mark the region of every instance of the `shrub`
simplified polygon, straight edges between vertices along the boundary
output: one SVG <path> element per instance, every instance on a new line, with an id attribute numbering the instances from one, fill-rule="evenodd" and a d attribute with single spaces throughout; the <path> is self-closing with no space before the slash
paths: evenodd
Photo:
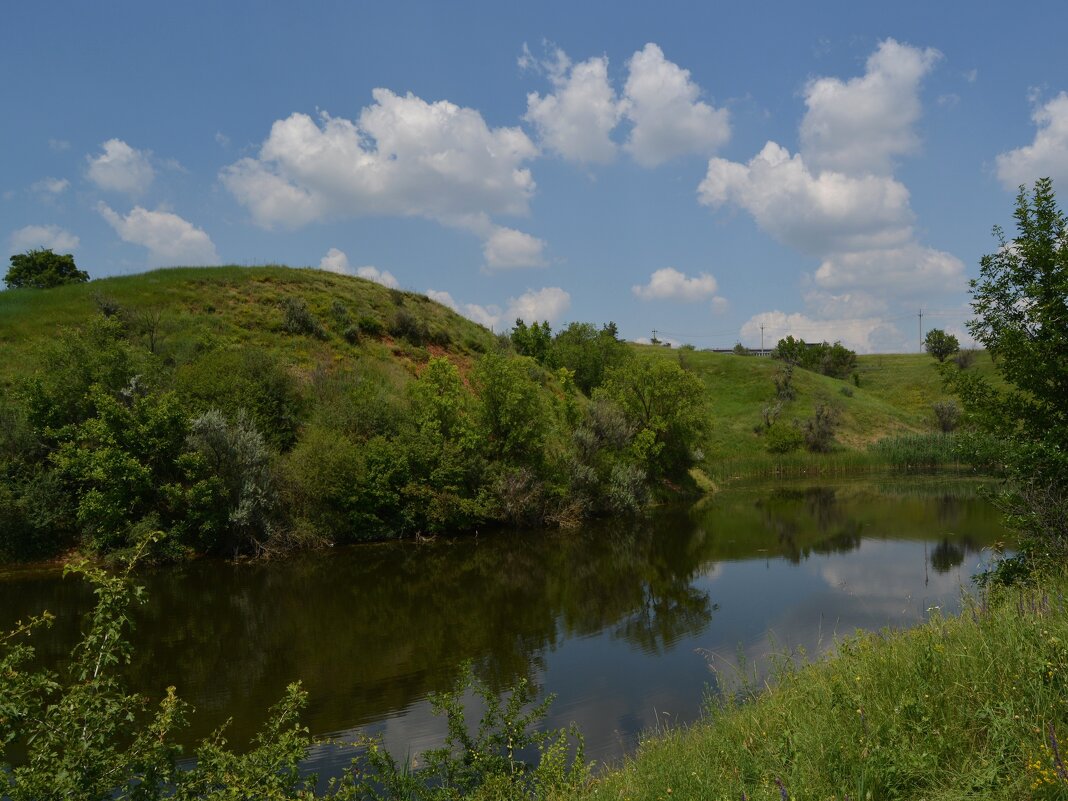
<path id="1" fill-rule="evenodd" d="M 332 303 L 330 311 L 331 315 L 339 325 L 347 326 L 351 321 L 349 311 L 346 305 L 336 298 Z"/>
<path id="2" fill-rule="evenodd" d="M 122 312 L 122 308 L 118 301 L 113 297 L 102 292 L 94 292 L 92 296 L 94 303 L 101 314 L 106 317 L 113 317 L 118 315 Z"/>
<path id="3" fill-rule="evenodd" d="M 806 448 L 813 452 L 827 452 L 831 450 L 834 442 L 835 431 L 838 425 L 839 417 L 837 409 L 824 403 L 818 403 L 813 416 L 802 423 L 802 431 Z"/>
<path id="4" fill-rule="evenodd" d="M 852 388 L 847 385 L 840 387 L 839 393 L 848 398 L 853 397 L 854 393 Z"/>
<path id="5" fill-rule="evenodd" d="M 361 333 L 359 325 L 348 325 L 343 332 L 343 337 L 345 341 L 352 345 L 357 345 L 360 341 Z"/>
<path id="6" fill-rule="evenodd" d="M 792 384 L 794 365 L 791 361 L 786 361 L 779 368 L 773 377 L 773 381 L 776 389 L 776 397 L 781 401 L 786 402 L 794 400 L 796 396 L 796 391 Z"/>
<path id="7" fill-rule="evenodd" d="M 292 334 L 313 336 L 320 339 L 326 339 L 326 333 L 319 321 L 312 313 L 303 298 L 297 297 L 286 297 L 281 304 L 284 318 L 283 323 L 284 330 Z"/>
<path id="8" fill-rule="evenodd" d="M 961 415 L 961 411 L 957 404 L 951 400 L 933 402 L 932 408 L 937 426 L 941 432 L 948 433 L 954 431 L 958 424 Z"/>
<path id="9" fill-rule="evenodd" d="M 958 350 L 954 357 L 954 362 L 960 370 L 965 370 L 972 366 L 976 358 L 976 349 L 966 348 Z"/>
<path id="10" fill-rule="evenodd" d="M 429 331 L 425 322 L 407 309 L 399 308 L 395 315 L 389 331 L 392 336 L 402 339 L 415 346 L 423 346 L 429 338 Z"/>
<path id="11" fill-rule="evenodd" d="M 805 441 L 804 434 L 796 424 L 779 423 L 771 426 L 767 431 L 765 438 L 765 449 L 770 453 L 782 454 L 796 451 L 801 448 Z"/>
<path id="12" fill-rule="evenodd" d="M 360 334 L 365 334 L 370 337 L 379 338 L 384 334 L 385 329 L 381 321 L 375 317 L 367 316 L 361 316 L 357 322 Z"/>

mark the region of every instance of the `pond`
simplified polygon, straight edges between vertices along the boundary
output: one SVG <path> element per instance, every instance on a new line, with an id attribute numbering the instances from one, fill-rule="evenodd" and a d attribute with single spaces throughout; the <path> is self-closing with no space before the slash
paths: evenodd
<path id="1" fill-rule="evenodd" d="M 466 660 L 495 688 L 505 688 L 524 676 L 555 695 L 548 725 L 579 724 L 591 760 L 612 761 L 633 747 L 643 731 L 695 721 L 720 671 L 742 660 L 758 673 L 770 654 L 802 647 L 811 655 L 832 649 L 836 638 L 861 629 L 911 626 L 935 607 L 953 613 L 991 546 L 1008 538 L 998 516 L 968 481 L 929 479 L 766 485 L 726 490 L 692 507 L 662 508 L 641 519 L 605 521 L 568 531 L 503 532 L 457 539 L 355 546 L 270 562 L 239 564 L 210 560 L 140 574 L 150 600 L 138 613 L 130 681 L 135 688 L 157 698 L 169 683 L 196 709 L 186 742 L 198 741 L 231 717 L 230 740 L 246 743 L 289 682 L 300 679 L 311 696 L 305 719 L 315 735 L 382 734 L 393 753 L 415 755 L 440 743 L 445 724 L 431 714 L 426 694 L 450 689 Z M 79 635 L 78 615 L 92 603 L 85 583 L 52 570 L 9 570 L 0 577 L 0 628 L 47 608 L 60 618 L 36 643 L 45 663 L 60 665 Z M 337 771 L 348 759 L 329 749 L 317 749 L 311 761 L 320 774 Z"/>

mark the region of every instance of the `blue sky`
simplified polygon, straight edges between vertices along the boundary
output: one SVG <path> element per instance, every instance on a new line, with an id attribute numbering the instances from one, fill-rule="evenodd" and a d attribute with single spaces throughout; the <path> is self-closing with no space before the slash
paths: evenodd
<path id="1" fill-rule="evenodd" d="M 617 322 L 623 334 L 719 348 L 786 335 L 842 341 L 863 351 L 917 350 L 919 321 L 962 333 L 968 287 L 997 222 L 1010 229 L 1015 186 L 1047 175 L 1068 186 L 1068 7 L 1059 2 L 994 3 L 617 3 L 39 2 L 3 4 L 0 25 L 8 34 L 0 55 L 0 148 L 0 240 L 11 253 L 42 245 L 73 254 L 95 278 L 177 264 L 280 263 L 349 272 L 429 294 L 481 322 L 506 329 L 516 317 Z"/>

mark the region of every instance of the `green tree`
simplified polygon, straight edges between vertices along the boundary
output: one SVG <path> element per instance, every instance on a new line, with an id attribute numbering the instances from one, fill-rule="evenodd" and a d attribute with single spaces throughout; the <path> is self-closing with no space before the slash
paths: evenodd
<path id="1" fill-rule="evenodd" d="M 618 339 L 616 325 L 610 322 L 598 330 L 593 324 L 572 322 L 557 334 L 552 343 L 552 361 L 555 366 L 573 370 L 575 384 L 588 395 L 603 382 L 606 371 L 621 364 L 628 356 L 627 345 Z"/>
<path id="2" fill-rule="evenodd" d="M 924 347 L 927 352 L 941 363 L 947 358 L 959 350 L 959 342 L 957 338 L 951 334 L 947 334 L 944 330 L 935 328 L 927 332 L 924 342 Z"/>
<path id="3" fill-rule="evenodd" d="M 998 249 L 980 260 L 980 277 L 970 282 L 975 319 L 967 324 L 970 334 L 989 351 L 1006 386 L 1000 389 L 974 371 L 944 370 L 943 375 L 960 396 L 966 411 L 983 436 L 972 440 L 972 455 L 994 454 L 1011 479 L 999 499 L 1013 523 L 1031 537 L 1023 548 L 1024 561 L 1040 553 L 1054 553 L 1063 559 L 1068 553 L 1068 222 L 1056 203 L 1052 182 L 1047 178 L 1036 181 L 1030 196 L 1022 185 L 1015 203 L 1016 236 L 1009 241 L 999 227 L 994 228 Z"/>
<path id="4" fill-rule="evenodd" d="M 607 371 L 603 386 L 595 392 L 595 398 L 603 398 L 618 404 L 636 431 L 632 446 L 651 477 L 678 476 L 693 464 L 698 446 L 705 432 L 706 418 L 703 402 L 704 388 L 700 380 L 673 361 L 647 357 L 634 359 Z"/>
<path id="5" fill-rule="evenodd" d="M 551 328 L 547 321 L 535 322 L 529 326 L 519 317 L 516 321 L 510 336 L 511 341 L 516 351 L 520 355 L 532 357 L 541 364 L 547 364 L 550 354 L 550 349 L 552 342 Z"/>
<path id="6" fill-rule="evenodd" d="M 26 288 L 48 289 L 66 284 L 89 282 L 89 276 L 87 272 L 77 269 L 72 254 L 59 255 L 48 249 L 34 249 L 21 254 L 15 254 L 10 257 L 11 265 L 5 278 L 6 286 L 11 289 Z"/>

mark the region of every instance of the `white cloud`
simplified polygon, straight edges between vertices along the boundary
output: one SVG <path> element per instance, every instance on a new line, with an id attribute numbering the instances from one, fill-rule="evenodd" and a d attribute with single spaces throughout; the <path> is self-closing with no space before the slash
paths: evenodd
<path id="1" fill-rule="evenodd" d="M 1068 93 L 1063 91 L 1033 111 L 1032 118 L 1037 128 L 1034 140 L 1031 144 L 998 155 L 996 159 L 997 176 L 1004 186 L 1011 190 L 1021 184 L 1029 185 L 1039 178 L 1052 177 L 1055 183 L 1068 181 Z"/>
<path id="2" fill-rule="evenodd" d="M 486 239 L 483 246 L 483 253 L 488 269 L 507 269 L 542 266 L 546 263 L 543 254 L 546 242 L 533 236 L 517 230 L 497 225 Z"/>
<path id="3" fill-rule="evenodd" d="M 114 211 L 102 201 L 96 208 L 118 234 L 123 241 L 143 246 L 149 250 L 149 261 L 152 266 L 160 266 L 218 264 L 220 260 L 212 241 L 206 232 L 177 215 L 166 211 L 150 211 L 138 206 L 125 216 Z"/>
<path id="4" fill-rule="evenodd" d="M 913 216 L 909 206 L 909 194 L 905 186 L 890 177 L 865 174 L 857 176 L 828 171 L 813 173 L 800 154 L 790 155 L 786 148 L 769 141 L 762 150 L 745 165 L 718 158 L 710 159 L 707 175 L 698 188 L 699 201 L 714 208 L 731 202 L 748 210 L 760 226 L 781 241 L 806 253 L 817 255 L 832 251 L 900 246 L 911 240 Z"/>
<path id="5" fill-rule="evenodd" d="M 802 151 L 806 160 L 815 170 L 834 170 L 849 173 L 873 172 L 883 174 L 892 170 L 894 157 L 914 153 L 919 143 L 913 128 L 921 113 L 919 94 L 920 82 L 942 55 L 932 48 L 921 50 L 887 38 L 867 60 L 865 75 L 845 81 L 831 77 L 819 78 L 809 82 L 805 90 L 805 99 L 808 109 L 800 128 Z"/>
<path id="6" fill-rule="evenodd" d="M 562 50 L 556 50 L 556 61 L 543 65 L 548 71 L 555 92 L 542 96 L 534 91 L 527 96 L 528 109 L 524 118 L 535 126 L 542 146 L 569 160 L 606 163 L 614 159 L 617 147 L 610 135 L 621 119 L 622 111 L 619 100 L 609 82 L 607 71 L 608 62 L 606 57 L 593 58 L 573 65 Z M 522 64 L 533 65 L 529 50 L 525 50 Z"/>
<path id="7" fill-rule="evenodd" d="M 355 269 L 351 267 L 346 253 L 336 248 L 330 248 L 320 261 L 319 268 L 323 270 L 339 274 L 357 276 L 380 284 L 387 287 L 396 289 L 400 286 L 398 280 L 389 271 L 382 271 L 371 265 L 362 266 Z"/>
<path id="8" fill-rule="evenodd" d="M 16 252 L 21 252 L 33 249 L 50 249 L 59 253 L 68 253 L 77 249 L 80 243 L 79 237 L 55 225 L 29 225 L 14 231 L 9 239 L 12 250 Z"/>
<path id="9" fill-rule="evenodd" d="M 363 278 L 393 289 L 399 288 L 399 283 L 395 277 L 388 271 L 381 271 L 373 266 L 363 266 L 356 269 L 356 275 Z"/>
<path id="10" fill-rule="evenodd" d="M 432 300 L 447 306 L 462 315 L 488 328 L 494 329 L 511 326 L 518 317 L 528 322 L 546 320 L 552 323 L 558 322 L 570 306 L 570 294 L 558 287 L 547 287 L 539 290 L 529 290 L 518 297 L 510 298 L 503 310 L 497 305 L 462 304 L 457 302 L 449 292 L 430 289 L 426 293 Z"/>
<path id="11" fill-rule="evenodd" d="M 71 146 L 69 141 L 54 138 L 50 138 L 48 141 L 49 148 L 56 152 L 63 152 L 70 149 Z"/>
<path id="12" fill-rule="evenodd" d="M 88 156 L 88 178 L 101 189 L 136 195 L 143 193 L 153 181 L 155 174 L 147 152 L 136 150 L 123 141 L 116 138 L 102 143 L 103 152 L 96 157 Z"/>
<path id="13" fill-rule="evenodd" d="M 508 318 L 521 318 L 527 321 L 537 321 L 546 320 L 552 323 L 557 323 L 570 306 L 570 294 L 558 287 L 547 287 L 539 290 L 529 290 L 518 297 L 509 299 L 508 308 Z"/>
<path id="14" fill-rule="evenodd" d="M 445 101 L 429 103 L 411 94 L 402 97 L 382 88 L 373 90 L 374 103 L 364 108 L 356 121 L 321 114 L 318 121 L 300 112 L 274 123 L 256 158 L 244 158 L 223 169 L 219 178 L 240 203 L 248 208 L 255 222 L 264 227 L 295 227 L 315 221 L 377 215 L 419 216 L 472 231 L 488 241 L 498 229 L 489 220 L 489 214 L 525 215 L 536 184 L 525 165 L 539 151 L 523 131 L 515 127 L 490 128 L 478 111 Z"/>
<path id="15" fill-rule="evenodd" d="M 336 248 L 330 248 L 320 261 L 319 269 L 339 274 L 353 275 L 346 253 Z"/>
<path id="16" fill-rule="evenodd" d="M 714 157 L 698 190 L 699 202 L 714 208 L 732 204 L 748 211 L 761 228 L 780 241 L 819 261 L 812 274 L 804 276 L 806 313 L 769 312 L 754 316 L 741 330 L 750 342 L 761 321 L 807 339 L 838 339 L 861 351 L 904 347 L 909 342 L 894 325 L 881 319 L 893 304 L 931 303 L 935 298 L 961 292 L 965 287 L 964 264 L 951 254 L 925 246 L 916 240 L 908 189 L 891 174 L 895 158 L 915 151 L 919 143 L 913 129 L 920 115 L 919 83 L 941 54 L 885 40 L 868 60 L 866 74 L 855 79 L 819 78 L 807 84 L 805 98 L 808 108 L 801 124 L 802 153 L 793 154 L 771 141 L 746 165 Z"/>
<path id="17" fill-rule="evenodd" d="M 691 302 L 714 298 L 717 290 L 717 281 L 711 274 L 704 273 L 692 278 L 669 266 L 653 272 L 648 283 L 643 286 L 637 285 L 632 287 L 633 294 L 643 300 L 652 300 L 665 299 Z"/>
<path id="18" fill-rule="evenodd" d="M 642 50 L 635 53 L 629 61 L 629 74 L 624 90 L 626 114 L 633 126 L 625 148 L 639 164 L 649 167 L 656 166 L 674 157 L 689 154 L 708 155 L 727 142 L 730 136 L 729 113 L 723 109 L 717 109 L 700 100 L 701 88 L 691 80 L 689 71 L 665 59 L 663 52 L 655 43 L 648 43 Z"/>
<path id="19" fill-rule="evenodd" d="M 628 76 L 622 94 L 616 93 L 608 77 L 608 58 L 601 56 L 574 64 L 563 50 L 555 49 L 544 60 L 536 60 L 525 45 L 519 63 L 522 69 L 534 69 L 548 76 L 554 91 L 543 96 L 536 92 L 528 94 L 528 109 L 524 119 L 534 125 L 542 147 L 572 161 L 607 163 L 615 158 L 618 147 L 611 135 L 625 118 L 632 124 L 624 149 L 642 166 L 654 167 L 677 156 L 692 154 L 710 155 L 730 138 L 729 113 L 701 100 L 701 89 L 692 79 L 689 71 L 666 59 L 660 47 L 650 42 L 627 61 Z"/>
<path id="20" fill-rule="evenodd" d="M 32 184 L 32 190 L 38 194 L 46 197 L 51 196 L 57 196 L 65 192 L 70 186 L 69 180 L 51 177 L 47 177 Z"/>

